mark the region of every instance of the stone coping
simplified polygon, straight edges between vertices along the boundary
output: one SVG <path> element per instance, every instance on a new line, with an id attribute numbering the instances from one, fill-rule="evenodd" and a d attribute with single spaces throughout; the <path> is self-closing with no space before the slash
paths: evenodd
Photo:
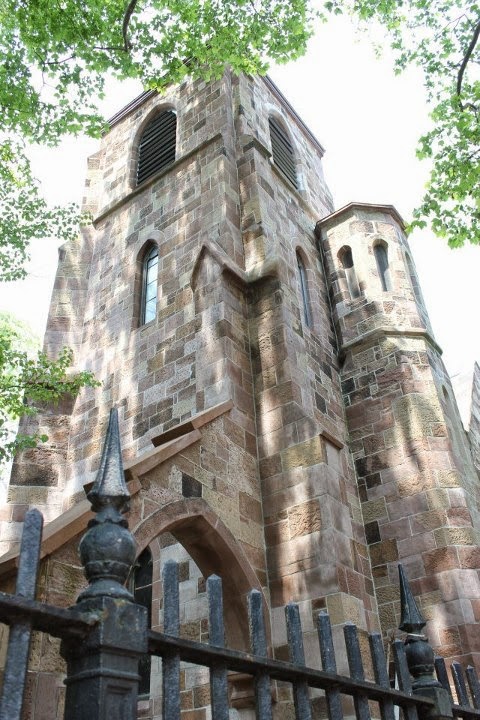
<path id="1" fill-rule="evenodd" d="M 40 554 L 41 559 L 49 555 L 85 529 L 89 520 L 94 517 L 89 500 L 85 498 L 47 524 L 43 532 Z M 9 551 L 0 558 L 0 578 L 14 574 L 18 567 L 19 548 Z M 136 494 L 142 488 L 138 479 L 134 479 L 126 483 L 131 496 Z"/>
<path id="2" fill-rule="evenodd" d="M 351 202 L 318 221 L 315 227 L 315 234 L 319 239 L 321 229 L 337 222 L 342 216 L 357 210 L 382 213 L 390 215 L 400 226 L 404 231 L 405 227 L 405 222 L 393 205 L 374 204 L 358 202 Z"/>
<path id="3" fill-rule="evenodd" d="M 339 356 L 344 358 L 347 352 L 359 345 L 375 341 L 379 338 L 387 336 L 398 337 L 419 338 L 425 340 L 440 356 L 444 353 L 441 348 L 432 336 L 427 330 L 421 328 L 417 329 L 412 328 L 408 329 L 404 329 L 392 326 L 380 326 L 361 335 L 341 345 L 339 349 Z"/>
<path id="4" fill-rule="evenodd" d="M 124 468 L 127 480 L 127 486 L 131 496 L 137 494 L 141 488 L 139 477 L 181 451 L 201 438 L 201 433 L 199 428 L 227 412 L 233 407 L 233 401 L 230 399 L 200 413 L 175 428 L 160 435 L 151 441 L 158 446 L 129 462 L 124 462 Z M 89 500 L 85 498 L 77 503 L 71 508 L 47 524 L 44 530 L 40 554 L 41 559 L 45 558 L 78 534 L 86 529 L 88 521 L 94 516 Z M 6 577 L 15 573 L 18 567 L 19 547 L 3 555 L 0 559 L 0 577 Z M 173 438 L 169 437 L 172 432 L 176 432 L 177 436 Z M 85 489 L 89 489 L 88 484 Z"/>

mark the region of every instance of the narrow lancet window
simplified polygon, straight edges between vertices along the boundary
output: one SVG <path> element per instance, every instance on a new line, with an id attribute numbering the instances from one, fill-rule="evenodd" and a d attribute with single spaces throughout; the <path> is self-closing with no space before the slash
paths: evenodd
<path id="1" fill-rule="evenodd" d="M 352 251 L 349 246 L 345 246 L 339 253 L 339 258 L 344 271 L 348 289 L 351 297 L 353 299 L 360 297 L 360 289 L 356 275 L 353 259 Z"/>
<path id="2" fill-rule="evenodd" d="M 382 289 L 384 292 L 388 292 L 392 290 L 391 278 L 390 273 L 388 257 L 388 250 L 386 245 L 382 243 L 377 243 L 374 247 L 374 253 Z"/>
<path id="3" fill-rule="evenodd" d="M 312 328 L 312 321 L 310 305 L 310 300 L 305 266 L 299 253 L 297 252 L 296 256 L 297 258 L 297 262 L 299 281 L 302 298 L 304 322 L 307 327 Z"/>
<path id="4" fill-rule="evenodd" d="M 148 626 L 151 627 L 152 592 L 153 570 L 152 555 L 148 546 L 139 556 L 134 567 L 133 580 L 133 592 L 135 600 L 138 604 L 142 605 L 147 608 L 148 614 Z M 140 677 L 139 686 L 139 695 L 149 695 L 150 689 L 151 659 L 149 655 L 145 655 L 140 658 L 139 665 L 139 673 Z"/>
<path id="5" fill-rule="evenodd" d="M 157 246 L 152 246 L 147 252 L 143 261 L 142 272 L 142 279 L 143 285 L 142 289 L 141 318 L 141 324 L 146 324 L 155 318 L 156 314 L 158 283 L 158 250 Z"/>
<path id="6" fill-rule="evenodd" d="M 410 256 L 406 253 L 406 259 L 408 272 L 410 281 L 414 294 L 416 300 L 419 305 L 423 308 L 424 302 L 420 287 L 416 273 Z"/>

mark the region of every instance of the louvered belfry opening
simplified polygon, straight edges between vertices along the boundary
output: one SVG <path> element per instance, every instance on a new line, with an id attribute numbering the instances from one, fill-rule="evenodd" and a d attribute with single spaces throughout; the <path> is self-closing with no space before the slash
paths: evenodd
<path id="1" fill-rule="evenodd" d="M 176 137 L 176 113 L 172 110 L 167 110 L 155 116 L 145 129 L 140 140 L 137 173 L 137 186 L 155 174 L 175 161 Z"/>
<path id="2" fill-rule="evenodd" d="M 279 123 L 273 118 L 269 118 L 269 125 L 273 159 L 274 163 L 278 168 L 296 189 L 298 188 L 295 166 L 294 152 L 292 145 L 288 136 Z"/>

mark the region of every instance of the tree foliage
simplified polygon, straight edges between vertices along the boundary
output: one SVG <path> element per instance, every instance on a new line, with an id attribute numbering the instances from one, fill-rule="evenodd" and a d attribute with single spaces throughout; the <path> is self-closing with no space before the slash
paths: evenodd
<path id="1" fill-rule="evenodd" d="M 38 443 L 48 439 L 45 435 L 35 434 L 15 434 L 16 420 L 22 417 L 35 414 L 41 406 L 58 402 L 66 395 L 76 395 L 81 387 L 97 384 L 92 374 L 88 372 L 71 373 L 72 353 L 68 348 L 64 348 L 56 360 L 49 359 L 46 354 L 38 350 L 38 343 L 26 326 L 7 313 L 0 313 L 0 465 L 12 457 L 20 450 L 34 446 Z"/>
<path id="2" fill-rule="evenodd" d="M 64 133 L 100 133 L 104 123 L 97 110 L 107 76 L 141 79 L 145 87 L 162 89 L 167 83 L 180 81 L 186 74 L 218 77 L 227 63 L 237 72 L 265 72 L 268 61 L 287 61 L 304 53 L 316 15 L 348 13 L 364 23 L 378 22 L 386 31 L 396 55 L 398 72 L 411 63 L 421 66 L 432 110 L 432 127 L 420 140 L 418 156 L 431 159 L 433 168 L 427 191 L 415 214 L 413 225 L 422 226 L 429 222 L 435 232 L 454 246 L 480 241 L 479 123 L 480 103 L 480 81 L 479 66 L 480 4 L 463 0 L 324 0 L 318 4 L 310 0 L 134 0 L 123 3 L 115 0 L 62 0 L 56 4 L 45 0 L 0 0 L 1 50 L 4 60 L 0 69 L 0 103 L 5 142 L 0 150 L 2 165 L 12 155 L 12 135 L 54 145 Z M 2 202 L 12 209 L 11 196 L 26 197 L 14 213 L 8 213 L 4 223 L 12 230 L 19 215 L 23 218 L 12 237 L 15 251 L 22 253 L 30 240 L 41 234 L 37 218 L 42 215 L 45 223 L 57 216 L 60 228 L 67 228 L 75 218 L 71 210 L 43 212 L 41 198 L 26 169 L 6 181 L 2 170 L 3 191 Z M 13 150 L 22 168 L 28 166 L 21 147 Z"/>
<path id="3" fill-rule="evenodd" d="M 425 194 L 414 214 L 412 226 L 423 227 L 429 222 L 436 235 L 447 239 L 450 247 L 462 246 L 465 242 L 480 243 L 480 3 L 461 0 L 334 0 L 323 3 L 326 13 L 349 13 L 367 24 L 376 21 L 387 31 L 391 45 L 396 55 L 396 68 L 399 73 L 411 63 L 422 68 L 427 96 L 431 109 L 431 129 L 420 138 L 417 154 L 419 158 L 432 160 L 432 170 Z"/>
<path id="4" fill-rule="evenodd" d="M 63 239 L 80 220 L 75 207 L 48 209 L 31 174 L 24 141 L 55 145 L 66 134 L 98 135 L 106 127 L 97 107 L 103 96 L 107 77 L 140 79 L 145 87 L 162 89 L 167 83 L 180 81 L 185 75 L 219 76 L 227 63 L 237 72 L 263 72 L 267 70 L 266 58 L 284 62 L 303 53 L 312 29 L 312 14 L 305 0 L 272 0 L 267 3 L 254 0 L 161 0 L 119 2 L 115 0 L 63 0 L 53 3 L 48 0 L 0 0 L 0 107 L 2 118 L 0 141 L 1 218 L 0 247 L 12 261 L 10 279 L 24 274 L 23 263 L 31 240 L 52 233 Z"/>

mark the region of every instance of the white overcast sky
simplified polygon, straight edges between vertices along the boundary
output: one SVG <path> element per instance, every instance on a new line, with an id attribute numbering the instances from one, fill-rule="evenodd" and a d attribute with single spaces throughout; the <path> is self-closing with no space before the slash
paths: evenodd
<path id="1" fill-rule="evenodd" d="M 307 56 L 294 63 L 272 69 L 270 75 L 293 106 L 326 149 L 324 161 L 326 178 L 338 208 L 352 201 L 393 204 L 407 221 L 420 198 L 428 175 L 428 166 L 415 158 L 416 140 L 429 123 L 420 74 L 412 70 L 400 76 L 394 76 L 392 59 L 387 51 L 380 59 L 376 57 L 368 37 L 359 37 L 346 20 L 336 19 L 321 28 L 311 42 Z M 480 359 L 480 345 L 474 310 L 478 301 L 478 274 L 480 246 L 453 250 L 426 230 L 415 234 L 410 241 L 436 338 L 444 352 L 444 359 L 451 376 L 471 370 L 475 359 Z M 32 248 L 31 272 L 26 282 L 0 286 L 0 308 L 12 310 L 22 319 L 29 321 L 36 333 L 42 337 L 57 260 L 56 244 L 47 239 Z M 34 165 L 48 198 L 53 204 L 81 199 L 87 158 L 97 147 L 97 141 L 74 139 L 63 142 L 59 149 L 34 151 Z M 104 110 L 108 117 L 140 92 L 140 87 L 129 83 L 120 87 L 116 84 L 108 95 Z"/>

